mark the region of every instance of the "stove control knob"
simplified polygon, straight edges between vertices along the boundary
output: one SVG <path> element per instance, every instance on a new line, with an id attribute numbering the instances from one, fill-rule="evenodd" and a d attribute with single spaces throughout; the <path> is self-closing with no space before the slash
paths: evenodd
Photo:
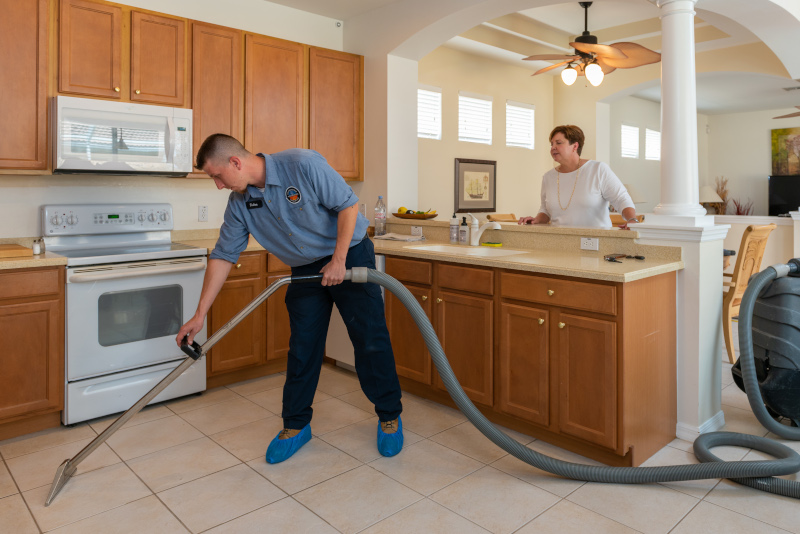
<path id="1" fill-rule="evenodd" d="M 143 222 L 145 219 L 145 215 L 142 213 L 141 212 L 138 216 L 138 220 Z"/>
<path id="2" fill-rule="evenodd" d="M 70 215 L 67 219 L 68 224 L 73 225 L 77 224 L 78 222 L 78 217 L 74 215 Z"/>
<path id="3" fill-rule="evenodd" d="M 152 222 L 155 222 L 156 220 L 156 216 L 154 213 L 150 213 L 148 217 L 148 220 Z"/>
<path id="4" fill-rule="evenodd" d="M 169 216 L 167 212 L 163 212 L 160 216 L 161 221 L 167 221 L 169 218 Z"/>
<path id="5" fill-rule="evenodd" d="M 52 224 L 57 226 L 61 225 L 61 224 L 63 220 L 64 219 L 57 214 L 51 218 L 51 222 Z"/>

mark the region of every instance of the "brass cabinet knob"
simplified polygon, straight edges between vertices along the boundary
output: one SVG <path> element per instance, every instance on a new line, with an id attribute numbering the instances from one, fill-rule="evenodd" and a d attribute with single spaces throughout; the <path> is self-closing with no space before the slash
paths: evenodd
<path id="1" fill-rule="evenodd" d="M 137 89 L 136 91 L 135 89 L 135 94 L 137 94 L 137 95 L 141 93 L 141 91 Z"/>
<path id="2" fill-rule="evenodd" d="M 242 266 L 243 265 L 239 263 L 237 264 L 236 265 L 236 269 L 240 269 Z"/>
<path id="3" fill-rule="evenodd" d="M 558 325 L 559 328 L 562 329 L 566 326 L 564 322 L 559 322 Z"/>
<path id="4" fill-rule="evenodd" d="M 116 92 L 120 92 L 120 88 L 119 87 L 115 87 L 114 90 Z"/>
<path id="5" fill-rule="evenodd" d="M 421 295 L 421 300 L 424 301 L 425 301 L 429 298 L 425 295 L 423 295 L 422 297 Z"/>
<path id="6" fill-rule="evenodd" d="M 441 298 L 437 298 L 436 301 L 437 303 L 441 303 L 442 301 L 442 299 Z"/>
<path id="7" fill-rule="evenodd" d="M 541 325 L 544 323 L 544 319 L 543 318 L 539 318 L 538 320 L 538 324 Z"/>
<path id="8" fill-rule="evenodd" d="M 548 289 L 547 294 L 550 296 L 554 295 L 554 291 L 553 290 L 549 290 Z"/>

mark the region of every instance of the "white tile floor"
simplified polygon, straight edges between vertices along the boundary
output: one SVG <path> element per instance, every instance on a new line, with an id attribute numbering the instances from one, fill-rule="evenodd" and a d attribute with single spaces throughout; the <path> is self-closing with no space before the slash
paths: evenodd
<path id="1" fill-rule="evenodd" d="M 49 508 L 43 505 L 58 464 L 78 451 L 115 418 L 97 420 L 71 428 L 59 428 L 0 442 L 0 533 L 229 533 L 292 532 L 323 533 L 563 533 L 800 533 L 800 504 L 795 500 L 766 494 L 723 480 L 709 480 L 633 486 L 586 483 L 558 478 L 526 465 L 490 443 L 458 412 L 410 395 L 404 395 L 405 448 L 396 458 L 382 458 L 375 448 L 377 419 L 352 373 L 326 365 L 315 400 L 314 437 L 292 460 L 274 466 L 264 463 L 266 445 L 282 426 L 279 415 L 283 375 L 274 375 L 154 406 L 141 412 L 87 459 Z M 730 365 L 724 364 L 722 401 L 728 429 L 766 435 L 748 408 L 745 397 L 730 380 Z M 646 465 L 696 464 L 690 443 L 676 440 L 649 460 Z M 519 433 L 509 432 L 516 439 L 541 452 L 567 460 L 595 463 Z M 737 448 L 719 448 L 716 453 L 728 460 L 760 458 L 760 454 Z M 786 443 L 800 452 L 800 441 Z"/>

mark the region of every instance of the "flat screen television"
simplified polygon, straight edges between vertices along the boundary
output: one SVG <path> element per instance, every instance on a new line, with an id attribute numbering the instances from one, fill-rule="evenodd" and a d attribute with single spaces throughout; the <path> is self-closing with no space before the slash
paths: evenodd
<path id="1" fill-rule="evenodd" d="M 786 214 L 791 211 L 798 211 L 800 208 L 800 175 L 791 175 L 787 176 L 770 176 L 768 190 L 769 216 L 776 216 Z"/>

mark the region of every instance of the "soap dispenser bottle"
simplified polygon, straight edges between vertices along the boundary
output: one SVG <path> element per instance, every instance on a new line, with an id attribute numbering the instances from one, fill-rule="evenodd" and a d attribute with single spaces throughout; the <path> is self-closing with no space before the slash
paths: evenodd
<path id="1" fill-rule="evenodd" d="M 458 238 L 459 243 L 464 245 L 468 244 L 469 238 L 469 227 L 466 221 L 466 217 L 462 217 L 462 222 L 459 228 L 459 240 Z"/>
<path id="2" fill-rule="evenodd" d="M 459 222 L 454 212 L 450 222 L 450 244 L 457 244 L 459 241 Z"/>
<path id="3" fill-rule="evenodd" d="M 479 223 L 477 218 L 469 212 L 468 216 L 472 218 L 470 225 L 470 236 L 474 236 L 472 237 L 478 236 L 479 227 Z M 479 243 L 472 243 L 472 240 L 468 240 L 470 245 L 476 245 Z"/>

